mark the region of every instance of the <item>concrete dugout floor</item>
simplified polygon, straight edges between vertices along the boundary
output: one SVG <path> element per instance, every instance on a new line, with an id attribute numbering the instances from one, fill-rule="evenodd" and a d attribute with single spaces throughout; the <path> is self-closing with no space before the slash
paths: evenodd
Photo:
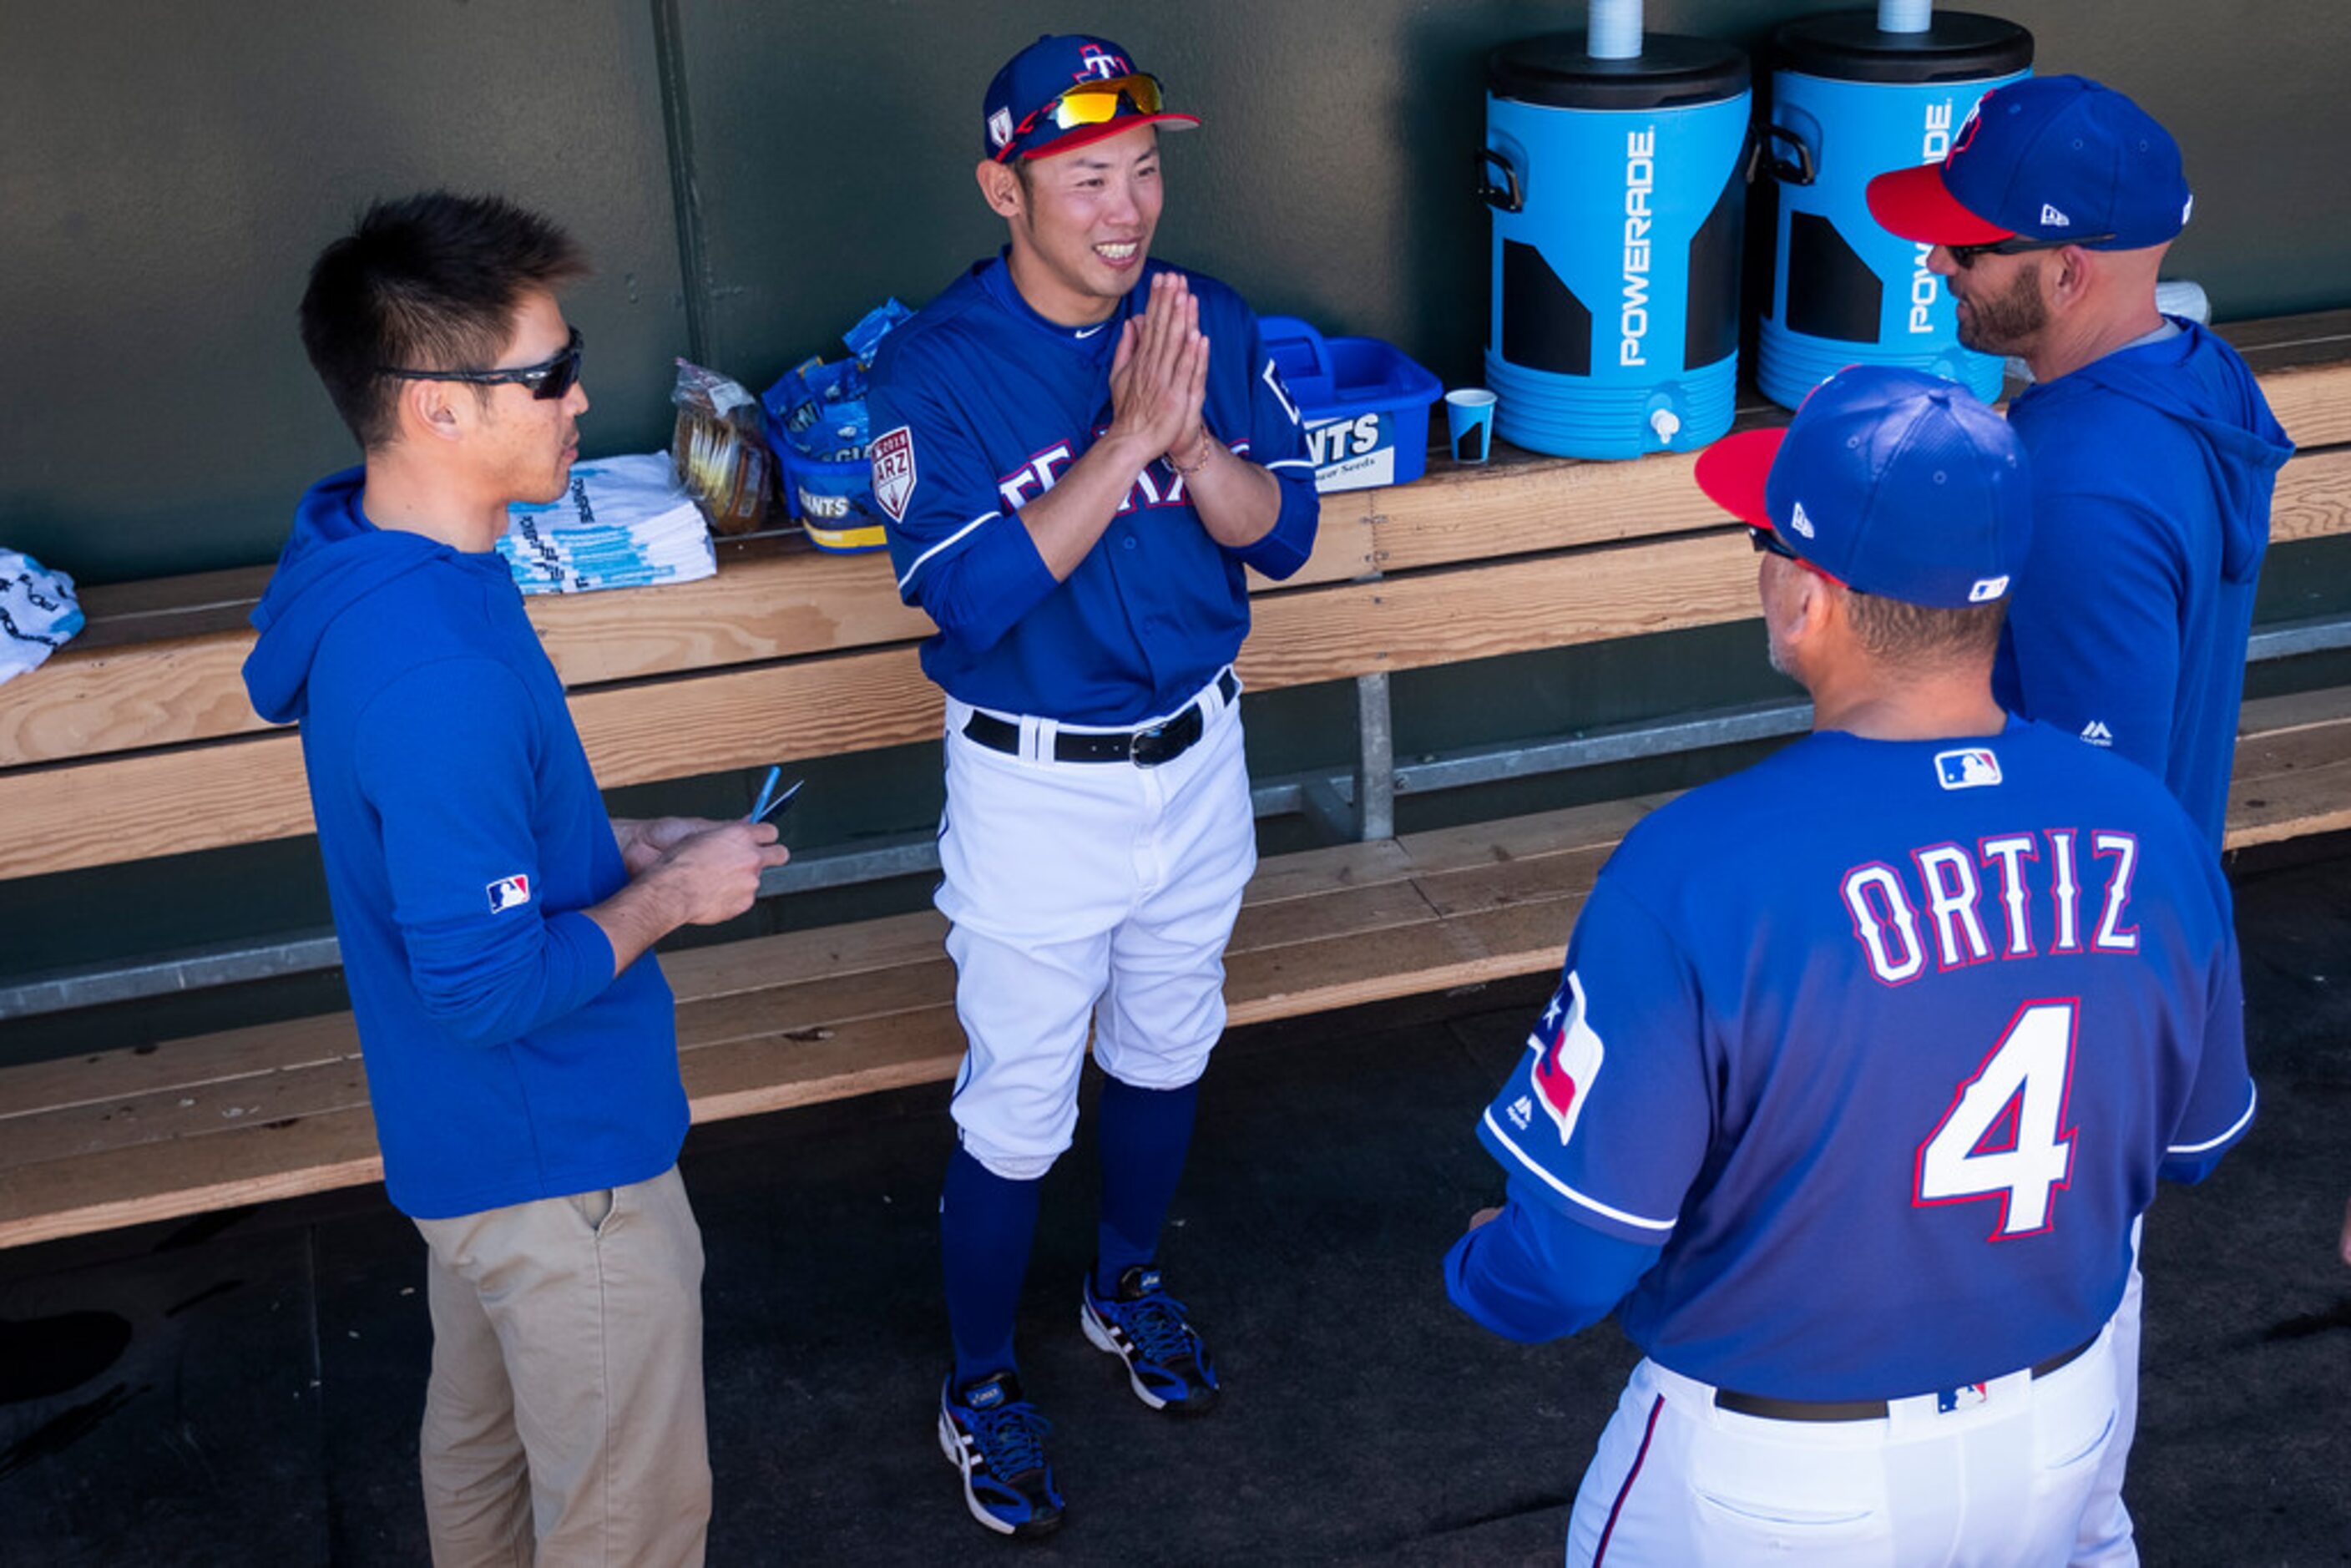
<path id="1" fill-rule="evenodd" d="M 1000 1543 L 970 1522 L 932 1431 L 946 1343 L 935 1281 L 934 1205 L 948 1138 L 939 1086 L 701 1130 L 684 1165 L 705 1230 L 715 1563 L 1555 1563 L 1574 1485 L 1634 1354 L 1612 1328 L 1532 1350 L 1488 1338 L 1445 1303 L 1436 1264 L 1468 1214 L 1499 1190 L 1470 1124 L 1520 1045 L 1547 979 L 1237 1032 L 1207 1082 L 1199 1135 L 1165 1253 L 1172 1278 L 1218 1350 L 1228 1397 L 1206 1422 L 1174 1424 L 1134 1403 L 1114 1362 L 1086 1345 L 1075 1327 L 1075 1285 L 1092 1249 L 1092 1155 L 1084 1145 L 1053 1174 L 1020 1334 L 1029 1388 L 1059 1426 L 1053 1451 L 1072 1513 L 1061 1535 L 1032 1548 Z M 429 1347 L 419 1239 L 372 1189 L 0 1255 L 0 1564 L 410 1564 L 425 1560 L 413 1448 Z M 2262 1120 L 2206 1187 L 2167 1191 L 2148 1220 L 2145 1405 L 2130 1491 L 2150 1564 L 2311 1564 L 2351 1562 L 2351 1277 L 2334 1247 L 2351 1174 L 2351 836 L 2244 856 L 2235 867 Z"/>

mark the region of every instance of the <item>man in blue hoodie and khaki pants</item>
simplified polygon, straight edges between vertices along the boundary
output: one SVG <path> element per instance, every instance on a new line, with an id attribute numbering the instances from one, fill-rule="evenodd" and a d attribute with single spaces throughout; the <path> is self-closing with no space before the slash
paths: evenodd
<path id="1" fill-rule="evenodd" d="M 2133 758 L 2161 777 L 2220 852 L 2252 617 L 2277 470 L 2294 451 L 2247 366 L 2230 346 L 2192 321 L 2163 316 L 2154 301 L 2159 267 L 2193 206 L 2177 142 L 2127 97 L 2078 76 L 2032 78 L 1986 93 L 1941 162 L 1881 174 L 1867 190 L 1872 213 L 1889 231 L 1923 245 L 1955 300 L 1961 343 L 1985 352 L 2022 357 L 2035 383 L 2012 402 L 2008 416 L 2031 456 L 2036 519 L 2032 549 L 2014 591 L 1993 676 L 2003 706 Z M 2119 1490 L 2136 1417 L 2141 1287 L 2135 1261 L 2116 1322 L 2119 1424 L 2073 1555 L 2074 1564 L 2136 1563 L 2137 1552 Z"/>
<path id="2" fill-rule="evenodd" d="M 565 322 L 555 292 L 586 270 L 575 243 L 549 223 L 501 201 L 436 193 L 378 204 L 316 262 L 299 314 L 306 350 L 365 458 L 311 488 L 254 621 L 261 634 L 245 673 L 256 710 L 273 722 L 300 721 L 308 780 L 392 1198 L 425 1237 L 434 1347 L 420 1442 L 431 1552 L 436 1564 L 700 1563 L 711 1500 L 702 1393 L 699 1233 L 674 1165 L 689 1117 L 676 1056 L 673 997 L 648 948 L 678 926 L 727 920 L 750 906 L 761 872 L 787 858 L 769 824 L 609 819 L 552 670 L 496 548 L 511 503 L 558 499 L 576 458 L 580 339 Z"/>

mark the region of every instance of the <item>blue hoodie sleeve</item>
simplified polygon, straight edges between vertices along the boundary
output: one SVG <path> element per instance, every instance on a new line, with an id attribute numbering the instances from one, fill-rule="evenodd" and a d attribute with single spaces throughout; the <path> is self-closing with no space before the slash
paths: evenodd
<path id="1" fill-rule="evenodd" d="M 1664 1248 L 1621 1239 L 1576 1222 L 1523 1187 L 1527 1185 L 1514 1176 L 1509 1202 L 1499 1218 L 1459 1239 L 1449 1250 L 1444 1263 L 1447 1296 L 1462 1312 L 1493 1333 L 1521 1343 L 1539 1343 L 1572 1334 L 1604 1319 L 1658 1259 Z"/>
<path id="2" fill-rule="evenodd" d="M 493 1045 L 530 1032 L 592 1000 L 613 981 L 614 953 L 600 926 L 578 910 L 549 915 L 535 896 L 511 901 L 494 912 L 488 890 L 519 876 L 526 890 L 543 885 L 528 808 L 540 738 L 533 706 L 515 673 L 495 660 L 456 656 L 418 665 L 401 674 L 371 699 L 359 726 L 354 766 L 360 790 L 379 818 L 396 925 L 402 936 L 413 983 L 429 1016 L 462 1040 Z"/>
<path id="3" fill-rule="evenodd" d="M 2035 495 L 2034 538 L 2030 571 L 2020 579 L 2003 649 L 2001 696 L 2019 714 L 2111 748 L 2162 778 L 2168 769 L 2183 653 L 2180 632 L 2187 566 L 2165 521 L 2113 497 L 2075 491 Z"/>

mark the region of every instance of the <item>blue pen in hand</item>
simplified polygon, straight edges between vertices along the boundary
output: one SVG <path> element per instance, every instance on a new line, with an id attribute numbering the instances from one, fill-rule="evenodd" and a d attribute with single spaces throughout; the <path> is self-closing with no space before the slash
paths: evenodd
<path id="1" fill-rule="evenodd" d="M 788 807 L 804 785 L 805 779 L 795 780 L 779 793 L 775 790 L 780 776 L 780 765 L 770 767 L 752 809 L 744 821 L 747 822 L 758 822 Z"/>

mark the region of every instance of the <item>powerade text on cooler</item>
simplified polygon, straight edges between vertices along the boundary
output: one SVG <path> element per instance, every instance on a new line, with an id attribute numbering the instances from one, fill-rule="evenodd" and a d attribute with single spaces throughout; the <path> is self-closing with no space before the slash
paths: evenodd
<path id="1" fill-rule="evenodd" d="M 2031 33 L 2009 21 L 1960 12 L 1938 13 L 1925 32 L 1882 32 L 1874 13 L 1855 10 L 1800 18 L 1777 29 L 1767 150 L 1776 193 L 1773 287 L 1761 323 L 1756 381 L 1767 397 L 1792 410 L 1822 381 L 1850 364 L 1902 365 L 1955 380 L 1988 402 L 2001 389 L 2001 361 L 1959 345 L 1954 302 L 1926 263 L 1930 246 L 1899 238 L 1879 226 L 1867 209 L 1865 192 L 1872 176 L 1905 163 L 1938 163 L 1984 91 L 2026 76 L 2034 52 Z"/>
<path id="2" fill-rule="evenodd" d="M 1622 458 L 1700 446 L 1728 430 L 1733 413 L 1750 103 L 1748 59 L 1740 50 L 1708 40 L 1651 34 L 1633 58 L 1594 59 L 1582 33 L 1560 33 L 1507 45 L 1489 56 L 1484 197 L 1492 211 L 1491 308 L 1485 362 L 1488 385 L 1499 394 L 1496 433 L 1531 451 L 1583 457 Z"/>

